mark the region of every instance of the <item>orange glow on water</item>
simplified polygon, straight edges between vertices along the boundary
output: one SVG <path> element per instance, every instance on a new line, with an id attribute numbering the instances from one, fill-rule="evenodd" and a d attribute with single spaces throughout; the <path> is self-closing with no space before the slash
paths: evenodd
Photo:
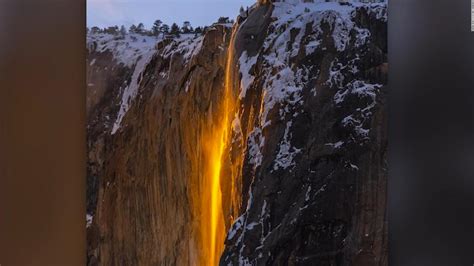
<path id="1" fill-rule="evenodd" d="M 211 211 L 210 224 L 211 228 L 210 243 L 210 259 L 211 265 L 218 265 L 218 261 L 219 259 L 217 255 L 221 253 L 223 248 L 223 243 L 225 231 L 224 224 L 224 219 L 222 211 L 222 194 L 220 186 L 220 176 L 222 165 L 222 155 L 224 151 L 225 145 L 226 133 L 227 129 L 223 126 L 220 131 L 221 135 L 220 142 L 216 143 L 215 152 L 211 157 L 212 168 L 211 203 Z M 226 121 L 223 121 L 224 126 Z"/>
<path id="2" fill-rule="evenodd" d="M 231 120 L 231 115 L 233 115 L 233 96 L 232 87 L 233 77 L 232 73 L 233 69 L 234 48 L 233 44 L 234 40 L 235 29 L 234 29 L 230 40 L 225 67 L 224 91 L 221 100 L 218 104 L 219 122 L 210 131 L 204 143 L 208 165 L 207 164 L 206 179 L 203 198 L 203 204 L 206 204 L 210 211 L 203 211 L 203 216 L 201 223 L 201 229 L 203 236 L 203 243 L 205 251 L 203 256 L 209 256 L 200 263 L 203 265 L 218 265 L 222 253 L 224 248 L 224 241 L 226 232 L 222 202 L 223 197 L 221 188 L 222 176 L 221 178 L 224 156 L 230 136 Z M 205 210 L 207 206 L 203 205 L 203 210 Z M 231 182 L 227 180 L 224 182 Z"/>

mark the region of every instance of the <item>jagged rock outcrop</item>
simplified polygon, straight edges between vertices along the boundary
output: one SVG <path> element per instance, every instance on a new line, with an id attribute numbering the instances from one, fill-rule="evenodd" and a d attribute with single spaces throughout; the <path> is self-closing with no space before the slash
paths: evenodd
<path id="1" fill-rule="evenodd" d="M 156 39 L 138 36 L 115 37 L 91 35 L 88 41 L 88 261 L 90 265 L 211 265 L 210 232 L 210 173 L 216 170 L 215 156 L 210 156 L 216 142 L 222 142 L 219 166 L 221 199 L 217 235 L 217 251 L 222 253 L 220 264 L 228 265 L 387 265 L 386 185 L 387 117 L 386 103 L 387 63 L 387 7 L 385 2 L 374 4 L 288 0 L 284 1 L 264 1 L 251 7 L 247 16 L 238 18 L 236 25 L 213 25 L 203 36 L 185 35 L 178 39 Z"/>

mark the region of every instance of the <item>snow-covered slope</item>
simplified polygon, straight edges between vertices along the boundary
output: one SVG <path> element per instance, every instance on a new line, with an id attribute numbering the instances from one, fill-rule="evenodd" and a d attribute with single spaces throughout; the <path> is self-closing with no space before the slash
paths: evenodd
<path id="1" fill-rule="evenodd" d="M 123 36 L 104 33 L 99 33 L 95 34 L 87 34 L 87 46 L 90 53 L 95 52 L 102 53 L 108 51 L 112 52 L 114 57 L 118 62 L 130 67 L 136 64 L 138 59 L 149 52 L 154 50 L 156 43 L 162 39 L 152 36 L 148 36 L 137 34 L 127 34 Z"/>
<path id="2" fill-rule="evenodd" d="M 123 119 L 138 93 L 143 71 L 157 51 L 156 45 L 164 40 L 162 36 L 156 37 L 137 34 L 127 34 L 123 36 L 103 33 L 97 34 L 89 34 L 87 37 L 87 45 L 89 53 L 96 54 L 111 53 L 114 59 L 117 63 L 133 70 L 130 80 L 122 90 L 121 95 L 120 107 L 110 133 L 115 134 L 120 127 Z M 162 52 L 165 57 L 175 53 L 180 53 L 184 54 L 185 60 L 188 60 L 199 51 L 203 37 L 192 34 L 182 34 L 179 38 L 174 38 L 171 44 Z M 92 59 L 89 64 L 93 66 L 97 60 Z"/>

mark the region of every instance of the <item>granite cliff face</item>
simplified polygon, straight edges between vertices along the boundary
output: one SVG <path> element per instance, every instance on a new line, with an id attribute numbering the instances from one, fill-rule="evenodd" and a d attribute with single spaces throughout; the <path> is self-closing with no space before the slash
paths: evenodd
<path id="1" fill-rule="evenodd" d="M 88 219 L 88 260 L 91 265 L 228 265 L 387 265 L 386 185 L 387 117 L 386 103 L 387 63 L 387 3 L 335 2 L 288 0 L 284 2 L 261 2 L 239 16 L 234 25 L 215 24 L 202 36 L 184 35 L 178 39 L 157 40 L 149 37 L 96 35 L 88 36 Z"/>
<path id="2" fill-rule="evenodd" d="M 240 56 L 240 69 L 242 79 L 251 81 L 240 86 L 239 123 L 245 125 L 235 138 L 244 138 L 244 163 L 242 169 L 243 190 L 241 216 L 236 220 L 227 237 L 225 251 L 221 259 L 221 264 L 292 265 L 386 265 L 386 259 L 386 152 L 387 146 L 385 96 L 387 56 L 386 4 L 375 4 L 301 3 L 297 1 L 286 1 L 256 8 L 240 26 L 236 39 L 236 54 Z"/>
<path id="3" fill-rule="evenodd" d="M 203 36 L 184 36 L 180 39 L 159 41 L 152 49 L 152 53 L 147 52 L 137 54 L 128 74 L 123 79 L 123 88 L 103 100 L 114 107 L 115 115 L 109 115 L 110 120 L 93 123 L 104 118 L 102 114 L 89 118 L 93 125 L 89 129 L 89 149 L 95 155 L 90 157 L 90 169 L 99 164 L 99 170 L 89 172 L 91 176 L 98 176 L 98 200 L 89 230 L 89 258 L 92 263 L 97 261 L 105 265 L 180 265 L 204 263 L 209 255 L 207 229 L 203 227 L 210 216 L 208 206 L 210 195 L 204 191 L 209 187 L 208 178 L 203 177 L 209 170 L 205 140 L 219 122 L 220 101 L 222 97 L 226 50 L 230 29 L 224 25 L 216 25 Z M 89 56 L 97 61 L 104 53 L 91 52 Z M 96 62 L 92 67 L 99 67 Z M 113 67 L 121 68 L 121 64 Z M 99 72 L 106 71 L 103 67 Z"/>

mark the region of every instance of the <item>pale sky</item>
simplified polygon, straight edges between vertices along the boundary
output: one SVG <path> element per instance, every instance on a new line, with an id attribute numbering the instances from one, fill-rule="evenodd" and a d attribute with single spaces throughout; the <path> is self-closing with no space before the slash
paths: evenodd
<path id="1" fill-rule="evenodd" d="M 128 27 L 132 24 L 144 23 L 146 28 L 150 29 L 155 19 L 160 19 L 165 23 L 170 25 L 174 22 L 181 26 L 184 20 L 190 21 L 193 27 L 199 26 L 210 25 L 222 16 L 234 19 L 238 14 L 240 6 L 249 7 L 257 1 L 255 0 L 87 0 L 87 27 L 96 26 L 103 27 L 115 25 L 124 25 Z"/>

